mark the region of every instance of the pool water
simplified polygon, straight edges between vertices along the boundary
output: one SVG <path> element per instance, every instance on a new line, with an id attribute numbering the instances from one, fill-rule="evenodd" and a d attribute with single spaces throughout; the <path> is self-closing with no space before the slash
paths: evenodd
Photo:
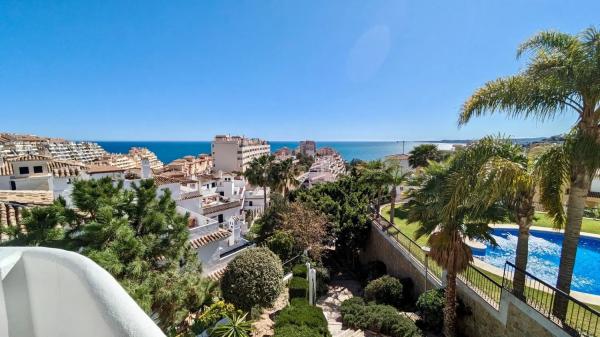
<path id="1" fill-rule="evenodd" d="M 527 271 L 554 286 L 556 282 L 563 238 L 563 233 L 532 230 L 529 240 L 529 255 Z M 600 239 L 581 236 L 578 247 L 571 289 L 600 296 Z M 476 257 L 493 266 L 503 269 L 507 260 L 514 263 L 518 231 L 517 229 L 494 229 L 492 234 L 498 244 L 497 248 L 488 245 L 484 253 L 474 253 Z"/>

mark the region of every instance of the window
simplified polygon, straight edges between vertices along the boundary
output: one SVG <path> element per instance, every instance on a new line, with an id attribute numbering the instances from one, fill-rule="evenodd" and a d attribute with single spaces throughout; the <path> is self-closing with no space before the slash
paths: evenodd
<path id="1" fill-rule="evenodd" d="M 11 187 L 11 190 L 16 190 L 16 185 L 15 181 L 11 181 L 10 183 Z"/>
<path id="2" fill-rule="evenodd" d="M 224 192 L 222 191 L 218 193 L 222 196 L 224 196 Z"/>
<path id="3" fill-rule="evenodd" d="M 216 187 L 216 183 L 214 181 L 211 186 L 212 187 Z"/>
<path id="4" fill-rule="evenodd" d="M 29 167 L 19 167 L 19 174 L 29 174 Z"/>
<path id="5" fill-rule="evenodd" d="M 249 206 L 253 206 L 253 201 L 249 201 Z"/>
<path id="6" fill-rule="evenodd" d="M 223 214 L 219 214 L 218 217 L 218 222 L 221 223 L 224 221 L 224 218 Z"/>
<path id="7" fill-rule="evenodd" d="M 43 173 L 43 167 L 41 166 L 35 166 L 33 167 L 34 173 Z"/>

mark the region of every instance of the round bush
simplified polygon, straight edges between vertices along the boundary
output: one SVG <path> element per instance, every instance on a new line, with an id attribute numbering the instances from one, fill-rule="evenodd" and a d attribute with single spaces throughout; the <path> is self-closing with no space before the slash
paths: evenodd
<path id="1" fill-rule="evenodd" d="M 416 303 L 416 306 L 422 321 L 427 328 L 438 331 L 443 327 L 443 310 L 445 302 L 443 289 L 435 289 L 422 293 L 419 297 Z"/>
<path id="2" fill-rule="evenodd" d="M 271 251 L 267 248 L 262 247 L 247 249 L 234 258 L 228 265 L 221 280 L 221 287 L 223 298 L 228 302 L 233 303 L 236 307 L 245 311 L 249 311 L 253 306 L 267 307 L 271 306 L 275 301 L 283 289 L 283 271 L 281 260 Z"/>
<path id="3" fill-rule="evenodd" d="M 403 286 L 399 279 L 388 275 L 386 275 L 370 282 L 364 289 L 365 295 L 365 299 L 368 301 L 374 301 L 379 304 L 387 304 L 396 306 L 401 304 L 403 296 Z"/>

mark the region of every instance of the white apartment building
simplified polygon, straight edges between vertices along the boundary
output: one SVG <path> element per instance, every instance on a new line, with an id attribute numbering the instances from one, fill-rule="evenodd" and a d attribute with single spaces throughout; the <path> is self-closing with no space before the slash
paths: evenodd
<path id="1" fill-rule="evenodd" d="M 42 137 L 31 135 L 22 135 L 4 133 L 0 135 L 0 144 L 2 148 L 1 156 L 10 157 L 28 155 L 46 155 L 58 160 L 72 160 L 87 163 L 97 159 L 107 154 L 105 150 L 96 143 L 90 142 L 74 142 L 56 138 Z"/>
<path id="2" fill-rule="evenodd" d="M 216 135 L 212 144 L 212 155 L 215 170 L 219 170 L 227 172 L 244 172 L 252 160 L 261 156 L 271 154 L 269 142 L 255 138 L 247 138 L 240 136 Z"/>

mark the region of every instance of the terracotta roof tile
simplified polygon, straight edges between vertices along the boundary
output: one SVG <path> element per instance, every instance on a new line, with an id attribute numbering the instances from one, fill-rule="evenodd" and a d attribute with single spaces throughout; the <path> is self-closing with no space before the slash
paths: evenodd
<path id="1" fill-rule="evenodd" d="M 190 241 L 191 246 L 195 249 L 197 249 L 212 242 L 218 241 L 227 238 L 232 234 L 229 230 L 221 229 L 221 227 L 218 231 L 202 236 L 201 236 Z"/>
<path id="2" fill-rule="evenodd" d="M 217 270 L 209 274 L 208 274 L 207 278 L 208 278 L 213 281 L 219 281 L 224 275 L 226 268 L 227 267 L 223 267 L 223 268 Z"/>
<path id="3" fill-rule="evenodd" d="M 37 191 L 18 190 L 14 191 L 10 190 L 0 190 L 0 202 L 8 202 L 24 204 L 31 205 L 51 205 L 54 199 L 52 191 Z"/>

